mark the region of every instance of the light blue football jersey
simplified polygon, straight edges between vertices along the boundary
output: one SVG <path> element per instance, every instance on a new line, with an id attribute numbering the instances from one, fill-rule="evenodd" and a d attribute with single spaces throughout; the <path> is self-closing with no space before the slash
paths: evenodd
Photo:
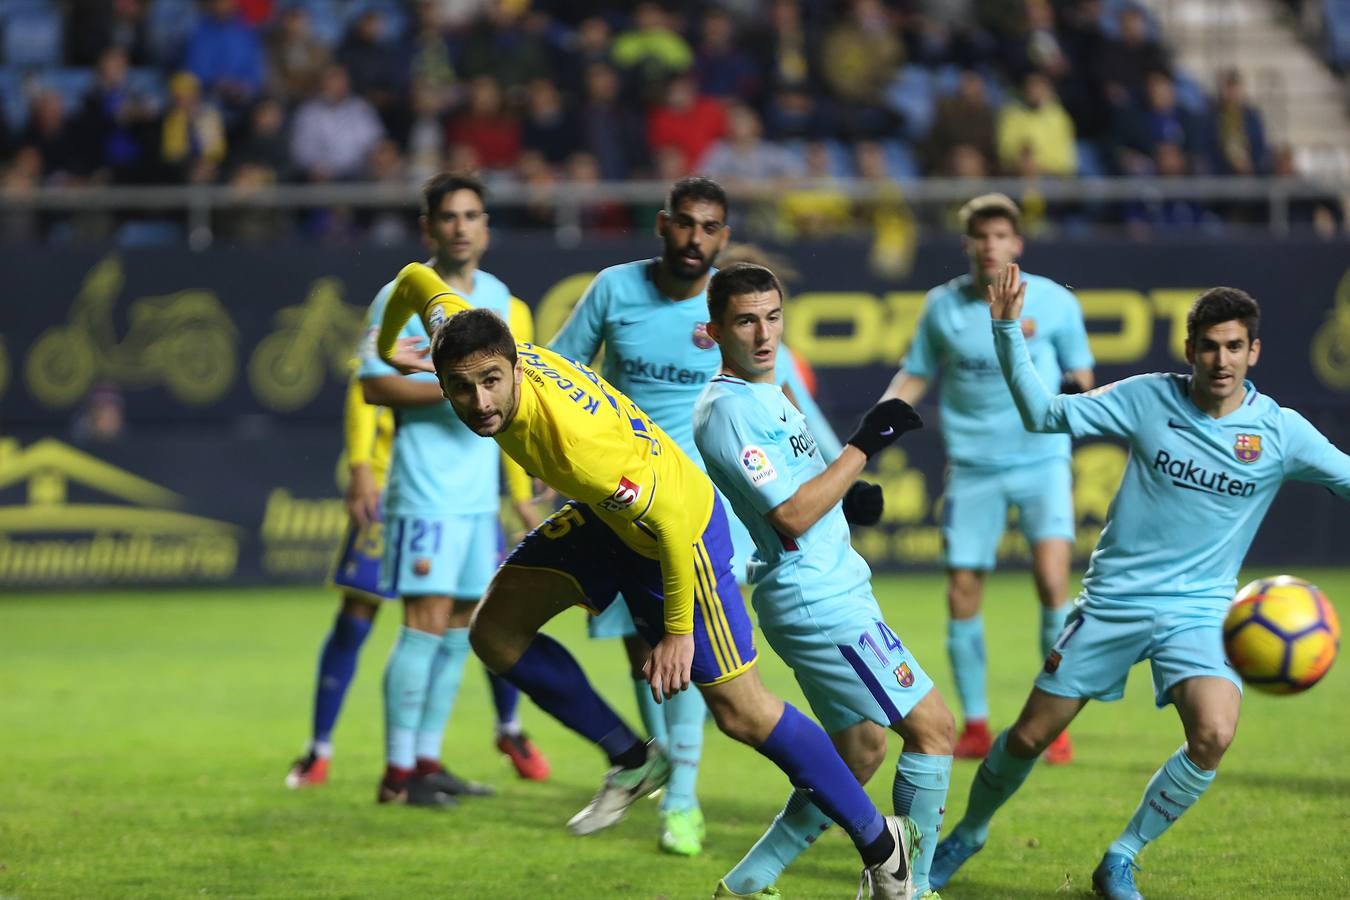
<path id="1" fill-rule="evenodd" d="M 852 548 L 848 524 L 839 503 L 796 539 L 787 538 L 775 529 L 765 514 L 792 497 L 801 486 L 827 468 L 805 418 L 776 385 L 751 383 L 724 375 L 716 375 L 702 392 L 694 409 L 694 438 L 710 478 L 731 504 L 737 518 L 748 528 L 756 548 L 749 565 L 750 583 L 756 586 L 756 606 L 766 594 L 777 602 L 805 603 L 845 594 L 869 583 L 871 574 L 865 560 Z"/>
<path id="2" fill-rule="evenodd" d="M 720 368 L 720 351 L 706 330 L 708 315 L 706 292 L 682 301 L 671 301 L 658 291 L 653 275 L 660 261 L 652 258 L 609 267 L 597 275 L 560 331 L 548 344 L 552 350 L 584 363 L 590 363 L 604 344 L 605 354 L 600 374 L 636 402 L 701 467 L 693 438 L 692 409 L 702 390 Z M 804 409 L 810 409 L 818 430 L 829 435 L 823 446 L 837 457 L 840 445 L 801 382 L 790 353 L 783 347 L 777 358 L 776 379 L 780 384 L 797 381 L 792 393 Z"/>
<path id="3" fill-rule="evenodd" d="M 1108 510 L 1107 520 L 1083 582 L 1088 596 L 1108 598 L 1182 598 L 1227 603 L 1234 593 L 1238 571 L 1262 519 L 1284 480 L 1315 482 L 1350 499 L 1350 459 L 1297 412 L 1282 407 L 1245 381 L 1245 398 L 1240 408 L 1218 420 L 1202 413 L 1189 397 L 1190 376 L 1159 373 L 1135 376 L 1079 395 L 1051 395 L 1036 370 L 1016 322 L 993 322 L 999 356 L 1028 429 L 1079 436 L 1109 436 L 1125 439 L 1131 450 L 1122 483 Z"/>
<path id="4" fill-rule="evenodd" d="M 1068 458 L 1072 448 L 1067 436 L 1029 433 L 1022 426 L 1001 373 L 991 334 L 987 301 L 969 273 L 930 290 L 902 367 L 907 373 L 930 380 L 938 379 L 941 428 L 948 459 L 956 465 L 1003 468 L 1057 458 Z M 1088 344 L 1081 308 L 1072 293 L 1048 278 L 1024 274 L 1027 285 L 1022 324 L 1036 371 L 1046 383 L 1058 386 L 1064 371 L 1091 368 L 1094 362 Z"/>
<path id="5" fill-rule="evenodd" d="M 459 421 L 448 401 L 431 406 L 395 410 L 396 429 L 383 510 L 390 515 L 416 516 L 463 515 L 496 512 L 499 508 L 500 453 L 495 442 L 482 440 Z M 368 336 L 362 349 L 359 376 L 364 379 L 400 373 L 379 357 L 374 344 L 393 285 L 391 281 L 375 296 L 367 316 Z M 488 308 L 505 318 L 509 316 L 510 292 L 499 279 L 481 270 L 475 273 L 473 292 L 465 298 L 475 306 Z M 427 338 L 427 333 L 419 317 L 413 316 L 399 336 Z M 433 373 L 416 373 L 407 377 L 437 383 Z"/>

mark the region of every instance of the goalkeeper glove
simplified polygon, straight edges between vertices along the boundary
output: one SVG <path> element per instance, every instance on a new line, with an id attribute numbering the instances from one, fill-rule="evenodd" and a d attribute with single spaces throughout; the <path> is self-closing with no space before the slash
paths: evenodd
<path id="1" fill-rule="evenodd" d="M 847 442 L 856 447 L 869 458 L 895 441 L 905 432 L 923 427 L 923 421 L 917 412 L 906 402 L 898 398 L 892 398 L 878 403 L 864 415 L 857 429 Z"/>
<path id="2" fill-rule="evenodd" d="M 850 524 L 869 526 L 877 524 L 880 520 L 884 509 L 883 491 L 880 485 L 858 480 L 853 483 L 842 498 L 842 507 L 845 518 Z"/>

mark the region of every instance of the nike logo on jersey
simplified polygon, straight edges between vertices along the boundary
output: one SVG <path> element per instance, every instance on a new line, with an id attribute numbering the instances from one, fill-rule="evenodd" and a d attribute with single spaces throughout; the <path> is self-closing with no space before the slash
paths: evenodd
<path id="1" fill-rule="evenodd" d="M 634 320 L 620 319 L 618 323 L 621 327 L 630 327 L 641 323 L 642 320 Z"/>
<path id="2" fill-rule="evenodd" d="M 1193 427 L 1188 423 L 1176 421 L 1178 420 L 1168 418 L 1168 426 L 1174 429 L 1183 430 L 1188 430 Z"/>
<path id="3" fill-rule="evenodd" d="M 779 415 L 780 420 L 785 423 L 787 422 L 787 416 L 785 412 L 781 412 Z"/>
<path id="4" fill-rule="evenodd" d="M 894 434 L 894 428 L 889 426 L 880 432 L 880 436 L 884 437 L 888 437 Z"/>

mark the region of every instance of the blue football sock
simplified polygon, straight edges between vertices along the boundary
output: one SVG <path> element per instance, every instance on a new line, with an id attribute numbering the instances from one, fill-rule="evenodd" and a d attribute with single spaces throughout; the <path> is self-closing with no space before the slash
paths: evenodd
<path id="1" fill-rule="evenodd" d="M 633 687 L 639 713 L 649 738 L 662 748 L 667 748 L 669 738 L 666 717 L 663 704 L 659 704 L 653 699 L 649 683 L 644 679 L 633 679 Z"/>
<path id="2" fill-rule="evenodd" d="M 1074 606 L 1070 603 L 1065 603 L 1054 609 L 1041 608 L 1040 621 L 1040 647 L 1042 660 L 1048 656 L 1056 640 L 1063 629 L 1066 618 Z"/>
<path id="3" fill-rule="evenodd" d="M 980 614 L 966 619 L 950 619 L 948 624 L 946 645 L 964 717 L 967 722 L 972 720 L 985 721 L 989 717 L 986 690 L 986 659 L 983 622 Z"/>
<path id="4" fill-rule="evenodd" d="M 433 658 L 428 675 L 428 688 L 416 735 L 415 756 L 420 759 L 439 760 L 445 731 L 461 684 L 464 668 L 470 654 L 469 628 L 450 628 L 442 636 L 439 649 Z"/>
<path id="5" fill-rule="evenodd" d="M 920 853 L 913 866 L 914 896 L 921 897 L 929 888 L 929 874 L 934 850 L 939 839 L 949 786 L 953 757 L 904 751 L 899 758 L 892 791 L 895 814 L 909 817 L 918 827 L 921 835 Z"/>
<path id="6" fill-rule="evenodd" d="M 1111 846 L 1107 852 L 1122 854 L 1133 860 L 1148 843 L 1155 840 L 1175 822 L 1178 817 L 1193 805 L 1208 788 L 1215 778 L 1215 771 L 1202 769 L 1189 759 L 1183 746 L 1174 753 L 1154 775 L 1148 784 L 1140 804 L 1123 832 Z"/>
<path id="7" fill-rule="evenodd" d="M 516 687 L 504 678 L 485 668 L 496 714 L 496 729 L 498 734 L 520 734 L 521 728 L 517 713 L 520 692 Z"/>
<path id="8" fill-rule="evenodd" d="M 384 675 L 384 689 L 386 736 L 386 760 L 389 765 L 404 769 L 412 769 L 415 763 L 415 741 L 427 694 L 428 682 L 433 660 L 441 645 L 441 637 L 403 626 L 387 664 Z"/>
<path id="9" fill-rule="evenodd" d="M 360 650 L 372 628 L 373 620 L 339 612 L 321 650 L 314 701 L 310 750 L 324 757 L 331 755 L 331 735 L 356 669 Z"/>
<path id="10" fill-rule="evenodd" d="M 631 754 L 642 742 L 593 689 L 577 662 L 561 644 L 547 635 L 537 634 L 525 652 L 504 676 L 529 696 L 537 705 L 563 724 L 600 747 L 612 764 L 618 765 L 620 758 Z"/>
<path id="11" fill-rule="evenodd" d="M 669 741 L 665 746 L 672 765 L 672 771 L 661 801 L 662 812 L 688 810 L 697 807 L 696 784 L 703 743 L 707 707 L 699 691 L 691 688 L 661 703 Z"/>
<path id="12" fill-rule="evenodd" d="M 786 773 L 794 786 L 811 792 L 812 801 L 848 833 L 869 865 L 882 861 L 886 856 L 877 857 L 877 842 L 886 835 L 884 819 L 838 754 L 826 733 L 813 721 L 788 704 L 784 704 L 783 715 L 763 744 L 757 749 Z"/>
<path id="13" fill-rule="evenodd" d="M 753 894 L 775 883 L 784 870 L 830 826 L 831 820 L 812 802 L 807 791 L 795 790 L 765 833 L 724 879 L 729 889 L 740 894 Z"/>
<path id="14" fill-rule="evenodd" d="M 1007 732 L 1003 731 L 994 741 L 990 751 L 981 764 L 972 782 L 966 813 L 953 831 L 964 843 L 983 846 L 987 838 L 990 822 L 997 811 L 1019 788 L 1037 762 L 1037 758 L 1021 759 L 1010 754 L 1006 748 Z"/>

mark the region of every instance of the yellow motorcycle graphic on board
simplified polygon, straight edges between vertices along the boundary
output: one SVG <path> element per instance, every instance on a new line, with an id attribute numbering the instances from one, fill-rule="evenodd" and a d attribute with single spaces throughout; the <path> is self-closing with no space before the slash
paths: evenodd
<path id="1" fill-rule="evenodd" d="M 261 340 L 252 353 L 247 369 L 249 382 L 256 397 L 268 408 L 282 412 L 294 411 L 308 405 L 321 391 L 327 374 L 338 380 L 346 380 L 349 360 L 356 349 L 363 329 L 364 310 L 343 303 L 340 280 L 326 276 L 314 282 L 303 304 L 282 309 L 276 316 L 277 330 Z"/>
<path id="2" fill-rule="evenodd" d="M 1335 293 L 1334 308 L 1328 315 L 1327 320 L 1315 335 L 1310 349 L 1312 366 L 1316 374 L 1327 386 L 1340 391 L 1350 391 L 1350 270 L 1347 270 L 1339 282 Z"/>
<path id="3" fill-rule="evenodd" d="M 121 260 L 114 253 L 101 261 L 87 274 L 65 323 L 44 330 L 27 354 L 24 371 L 29 391 L 36 400 L 52 408 L 66 408 L 81 399 L 96 380 L 105 379 L 131 390 L 163 385 L 177 400 L 190 405 L 206 405 L 218 399 L 231 387 L 236 371 L 236 329 L 215 293 L 205 289 L 188 289 L 164 295 L 142 297 L 130 303 L 127 333 L 119 340 L 114 322 L 114 309 L 125 280 Z"/>

